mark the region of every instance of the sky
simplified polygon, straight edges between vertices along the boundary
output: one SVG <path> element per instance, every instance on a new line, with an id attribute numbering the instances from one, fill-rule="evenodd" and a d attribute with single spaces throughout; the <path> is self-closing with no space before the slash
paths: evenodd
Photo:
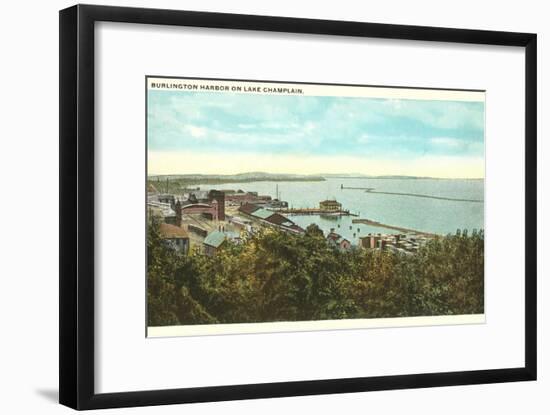
<path id="1" fill-rule="evenodd" d="M 230 174 L 254 171 L 297 174 L 352 173 L 375 175 L 396 174 L 437 177 L 484 178 L 484 102 L 317 96 L 273 95 L 159 90 L 148 90 L 148 174 Z"/>

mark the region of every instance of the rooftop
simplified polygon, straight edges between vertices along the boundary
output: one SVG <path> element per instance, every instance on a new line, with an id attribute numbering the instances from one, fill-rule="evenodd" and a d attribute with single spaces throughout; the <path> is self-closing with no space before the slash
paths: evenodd
<path id="1" fill-rule="evenodd" d="M 276 214 L 272 211 L 267 210 L 262 208 L 261 208 L 256 210 L 251 214 L 254 216 L 265 220 L 274 215 Z"/>
<path id="2" fill-rule="evenodd" d="M 188 233 L 184 228 L 169 224 L 165 223 L 160 223 L 160 233 L 162 238 L 167 239 L 175 239 L 188 238 Z"/>
<path id="3" fill-rule="evenodd" d="M 260 207 L 256 205 L 247 203 L 239 208 L 239 212 L 240 211 L 246 214 L 250 214 L 250 215 L 254 212 L 260 209 Z"/>
<path id="4" fill-rule="evenodd" d="M 187 204 L 182 204 L 182 209 L 194 208 L 198 207 L 209 208 L 211 207 L 211 205 L 204 203 L 185 203 Z"/>
<path id="5" fill-rule="evenodd" d="M 350 242 L 349 240 L 345 238 L 341 235 L 337 233 L 333 232 L 332 232 L 327 235 L 327 240 L 332 241 L 338 244 L 342 243 L 344 241 Z"/>
<path id="6" fill-rule="evenodd" d="M 303 228 L 302 229 L 299 225 L 293 224 L 290 227 L 288 227 L 296 232 L 300 233 L 304 233 L 305 232 Z"/>
<path id="7" fill-rule="evenodd" d="M 290 227 L 295 224 L 290 220 L 284 216 L 278 213 L 273 213 L 272 211 L 273 214 L 266 220 L 271 223 L 287 227 Z"/>
<path id="8" fill-rule="evenodd" d="M 213 246 L 211 247 L 217 248 L 223 244 L 226 238 L 226 236 L 223 232 L 219 231 L 214 231 L 209 234 L 208 234 L 203 243 L 206 245 Z"/>

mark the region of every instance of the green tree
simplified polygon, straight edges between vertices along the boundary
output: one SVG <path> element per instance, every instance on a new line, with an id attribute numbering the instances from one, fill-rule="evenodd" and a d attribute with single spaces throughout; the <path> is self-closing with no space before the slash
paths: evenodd
<path id="1" fill-rule="evenodd" d="M 187 256 L 178 253 L 164 244 L 158 230 L 158 223 L 152 220 L 148 230 L 148 321 L 150 325 L 237 323 L 279 321 L 305 321 L 310 320 L 466 314 L 482 313 L 484 309 L 484 231 L 459 231 L 455 234 L 432 239 L 414 255 L 406 255 L 387 251 L 356 249 L 345 251 L 330 249 L 319 227 L 309 226 L 303 236 L 265 228 L 244 240 L 243 244 L 226 243 L 213 258 L 195 250 Z"/>

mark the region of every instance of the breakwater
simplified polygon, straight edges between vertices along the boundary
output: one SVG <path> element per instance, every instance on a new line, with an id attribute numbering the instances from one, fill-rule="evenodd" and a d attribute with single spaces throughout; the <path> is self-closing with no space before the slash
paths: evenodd
<path id="1" fill-rule="evenodd" d="M 373 220 L 360 218 L 352 219 L 352 224 L 364 224 L 373 226 L 378 227 L 394 230 L 405 233 L 414 233 L 419 235 L 423 235 L 431 237 L 437 236 L 436 234 L 432 233 L 425 232 L 413 229 L 407 228 L 391 225 L 381 223 Z"/>
<path id="2" fill-rule="evenodd" d="M 341 189 L 354 190 L 361 190 L 366 193 L 381 194 L 389 195 L 406 196 L 424 198 L 440 200 L 451 201 L 464 202 L 481 203 L 485 202 L 481 199 L 477 199 L 455 198 L 438 196 L 414 193 L 394 192 L 378 191 L 374 188 L 364 187 L 347 187 L 341 184 Z"/>

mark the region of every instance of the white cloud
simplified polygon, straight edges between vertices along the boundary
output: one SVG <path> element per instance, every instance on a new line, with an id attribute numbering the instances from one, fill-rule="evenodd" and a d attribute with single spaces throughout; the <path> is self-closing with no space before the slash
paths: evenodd
<path id="1" fill-rule="evenodd" d="M 312 132 L 317 128 L 316 124 L 310 121 L 309 121 L 307 122 L 306 122 L 303 129 L 304 133 L 308 134 Z"/>
<path id="2" fill-rule="evenodd" d="M 430 139 L 430 142 L 434 145 L 447 148 L 457 148 L 463 145 L 463 141 L 454 138 L 442 137 L 438 137 Z"/>
<path id="3" fill-rule="evenodd" d="M 420 102 L 404 99 L 374 99 L 336 98 L 328 101 L 315 97 L 295 98 L 291 106 L 284 96 L 281 101 L 270 96 L 247 99 L 242 96 L 225 100 L 210 94 L 189 94 L 157 104 L 152 103 L 149 109 L 149 131 L 152 148 L 174 149 L 199 148 L 203 145 L 227 144 L 252 152 L 263 146 L 282 148 L 286 151 L 301 151 L 305 148 L 324 155 L 329 147 L 336 153 L 354 153 L 350 149 L 353 144 L 357 145 L 357 152 L 364 152 L 367 143 L 370 152 L 379 151 L 381 155 L 387 155 L 390 142 L 395 142 L 396 148 L 388 153 L 419 154 L 431 150 L 454 154 L 458 151 L 483 154 L 483 109 L 479 105 L 473 106 L 458 102 Z M 460 141 L 446 136 L 470 134 L 469 139 Z M 429 141 L 434 134 L 443 135 Z M 345 145 L 339 145 L 340 140 L 346 140 Z"/>
<path id="4" fill-rule="evenodd" d="M 257 125 L 253 124 L 238 124 L 238 128 L 245 130 L 248 130 L 257 128 Z"/>
<path id="5" fill-rule="evenodd" d="M 200 138 L 205 136 L 207 132 L 205 128 L 192 125 L 186 125 L 185 128 L 190 135 L 195 138 Z"/>

